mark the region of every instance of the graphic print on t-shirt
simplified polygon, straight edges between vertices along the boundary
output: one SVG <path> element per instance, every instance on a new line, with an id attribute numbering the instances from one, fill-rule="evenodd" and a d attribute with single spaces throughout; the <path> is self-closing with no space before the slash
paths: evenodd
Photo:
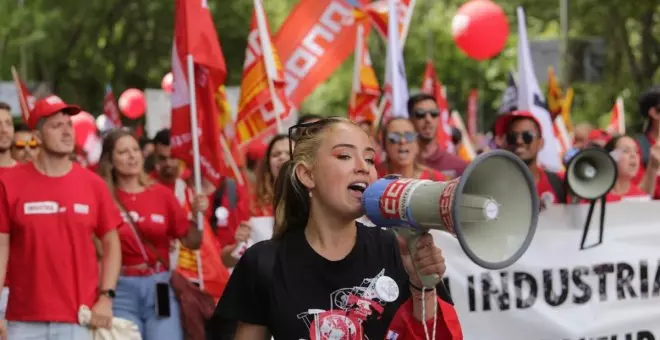
<path id="1" fill-rule="evenodd" d="M 362 323 L 371 319 L 379 319 L 384 310 L 387 303 L 396 301 L 399 295 L 399 287 L 393 279 L 385 275 L 384 268 L 374 278 L 367 278 L 362 281 L 361 285 L 337 290 L 330 294 L 331 310 L 310 309 L 297 315 L 298 319 L 302 319 L 308 327 L 310 334 L 310 340 L 370 340 L 363 332 Z"/>

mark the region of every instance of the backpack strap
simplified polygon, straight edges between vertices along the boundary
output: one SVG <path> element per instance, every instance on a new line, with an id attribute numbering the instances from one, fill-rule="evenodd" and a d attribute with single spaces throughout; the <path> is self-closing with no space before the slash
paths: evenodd
<path id="1" fill-rule="evenodd" d="M 566 204 L 566 194 L 563 182 L 557 174 L 551 171 L 543 170 L 544 171 L 555 194 L 559 203 Z"/>
<path id="2" fill-rule="evenodd" d="M 641 134 L 636 137 L 636 139 L 640 147 L 640 151 L 642 159 L 643 165 L 647 168 L 650 156 L 650 142 L 645 134 Z"/>

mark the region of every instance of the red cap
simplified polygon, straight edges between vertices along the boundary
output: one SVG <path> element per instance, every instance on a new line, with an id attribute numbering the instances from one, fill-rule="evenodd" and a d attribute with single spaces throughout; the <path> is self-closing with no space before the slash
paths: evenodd
<path id="1" fill-rule="evenodd" d="M 503 114 L 498 116 L 495 122 L 495 135 L 500 136 L 505 134 L 514 120 L 521 118 L 527 118 L 532 120 L 537 126 L 539 130 L 541 135 L 538 137 L 542 137 L 542 130 L 541 125 L 537 118 L 529 111 L 512 111 L 514 112 Z"/>
<path id="2" fill-rule="evenodd" d="M 58 97 L 59 96 L 51 95 L 37 101 L 34 105 L 33 109 L 30 113 L 27 124 L 29 129 L 35 129 L 39 121 L 43 118 L 48 117 L 59 112 L 62 112 L 69 115 L 75 115 L 82 111 L 78 106 L 67 104 Z"/>

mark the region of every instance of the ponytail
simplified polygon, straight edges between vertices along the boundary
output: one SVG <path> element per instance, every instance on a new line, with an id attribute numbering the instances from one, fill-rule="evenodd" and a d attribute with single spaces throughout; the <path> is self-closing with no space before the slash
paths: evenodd
<path id="1" fill-rule="evenodd" d="M 275 221 L 274 238 L 280 237 L 288 230 L 300 228 L 304 228 L 307 222 L 309 216 L 310 204 L 309 192 L 298 179 L 295 171 L 296 163 L 290 160 L 283 165 L 277 178 L 275 185 L 274 208 L 274 219 Z"/>

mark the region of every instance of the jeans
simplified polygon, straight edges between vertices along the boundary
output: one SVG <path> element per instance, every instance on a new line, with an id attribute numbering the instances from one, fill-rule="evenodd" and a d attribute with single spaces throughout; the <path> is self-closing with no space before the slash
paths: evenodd
<path id="1" fill-rule="evenodd" d="M 93 334 L 91 330 L 86 327 L 81 326 L 77 324 L 59 323 L 20 322 L 14 321 L 8 321 L 7 326 L 7 339 L 10 340 L 93 340 Z"/>
<path id="2" fill-rule="evenodd" d="M 169 296 L 170 304 L 170 316 L 165 318 L 157 316 L 155 308 L 156 292 L 156 283 L 161 282 L 167 282 L 169 285 L 170 272 L 164 272 L 148 276 L 140 277 L 120 276 L 116 291 L 116 296 L 113 302 L 113 313 L 115 317 L 123 318 L 134 322 L 139 328 L 143 340 L 183 340 L 183 332 L 180 319 L 179 305 L 171 288 Z"/>
<path id="3" fill-rule="evenodd" d="M 0 294 L 0 319 L 5 319 L 6 310 L 8 301 L 9 292 L 9 288 L 6 287 L 5 286 Z"/>

